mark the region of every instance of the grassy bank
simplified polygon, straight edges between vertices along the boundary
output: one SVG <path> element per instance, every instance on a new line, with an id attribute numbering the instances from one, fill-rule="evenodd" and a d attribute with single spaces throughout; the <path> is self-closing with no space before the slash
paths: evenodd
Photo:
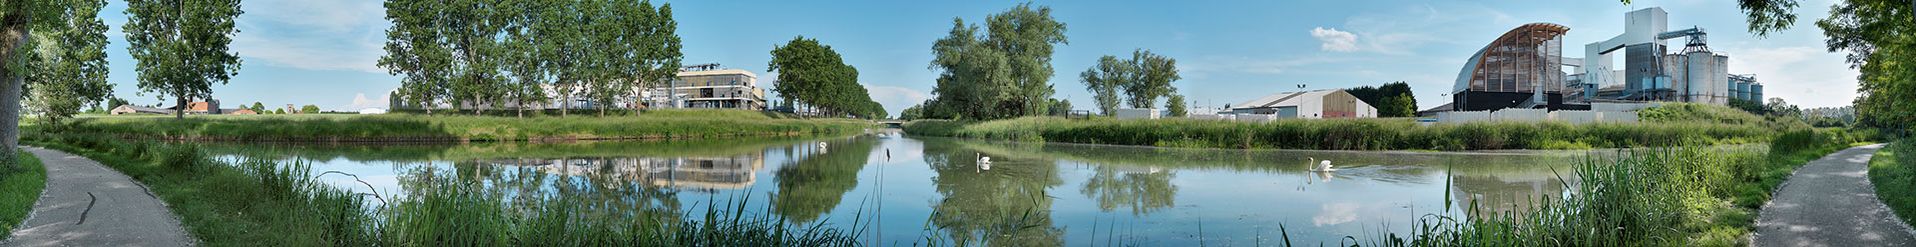
<path id="1" fill-rule="evenodd" d="M 395 114 L 373 115 L 312 114 L 304 115 L 225 115 L 193 116 L 180 120 L 165 116 L 96 116 L 79 118 L 76 124 L 56 131 L 64 133 L 91 133 L 150 139 L 189 140 L 328 142 L 341 141 L 514 141 L 657 139 L 696 139 L 775 136 L 800 136 L 857 132 L 873 125 L 868 121 L 844 119 L 802 119 L 780 114 L 737 110 L 654 110 L 638 116 L 617 116 L 609 117 L 573 116 L 568 117 L 546 116 L 521 118 L 498 116 L 454 116 Z"/>
<path id="2" fill-rule="evenodd" d="M 1590 159 L 1580 164 L 1572 174 L 1577 185 L 1564 198 L 1537 198 L 1541 206 L 1525 212 L 1485 212 L 1466 210 L 1468 218 L 1450 215 L 1427 215 L 1413 225 L 1410 233 L 1389 233 L 1339 244 L 1343 246 L 1718 246 L 1747 245 L 1758 210 L 1782 177 L 1805 162 L 1849 146 L 1862 136 L 1839 130 L 1800 130 L 1783 134 L 1767 148 L 1721 147 L 1674 147 L 1620 152 L 1615 159 Z"/>
<path id="3" fill-rule="evenodd" d="M 28 216 L 41 193 L 46 181 L 46 170 L 38 158 L 25 151 L 21 151 L 17 155 L 19 164 L 21 169 L 10 171 L 0 170 L 0 243 L 10 236 L 14 227 L 19 225 Z"/>
<path id="4" fill-rule="evenodd" d="M 935 120 L 913 121 L 905 125 L 906 132 L 918 135 L 1021 141 L 1037 141 L 1150 146 L 1253 149 L 1258 148 L 1344 150 L 1413 150 L 1567 149 L 1660 146 L 1672 146 L 1682 144 L 1730 144 L 1764 142 L 1771 137 L 1774 130 L 1760 126 L 1704 122 L 1622 123 L 1600 123 L 1576 125 L 1558 122 L 1485 122 L 1423 126 L 1409 119 L 1354 119 L 1286 120 L 1263 123 L 1182 119 L 1135 120 L 1089 119 L 1076 120 L 1051 117 L 1029 117 L 985 122 L 962 122 Z"/>
<path id="5" fill-rule="evenodd" d="M 1889 145 L 1875 154 L 1871 160 L 1868 172 L 1878 198 L 1885 204 L 1894 211 L 1901 220 L 1908 224 L 1916 225 L 1916 207 L 1916 142 L 1911 139 L 1906 139 Z"/>
<path id="6" fill-rule="evenodd" d="M 126 141 L 103 135 L 53 135 L 35 132 L 24 138 L 27 142 L 67 151 L 94 159 L 146 184 L 169 205 L 191 234 L 207 246 L 414 246 L 523 245 L 692 246 L 833 246 L 854 244 L 858 229 L 842 230 L 820 226 L 792 227 L 776 216 L 746 214 L 742 205 L 706 205 L 708 214 L 692 215 L 649 207 L 626 207 L 554 197 L 530 197 L 486 189 L 482 183 L 453 176 L 430 176 L 409 182 L 420 183 L 403 198 L 361 194 L 316 181 L 303 163 L 280 163 L 276 159 L 242 158 L 232 163 L 212 160 L 192 144 L 164 144 L 142 141 Z"/>

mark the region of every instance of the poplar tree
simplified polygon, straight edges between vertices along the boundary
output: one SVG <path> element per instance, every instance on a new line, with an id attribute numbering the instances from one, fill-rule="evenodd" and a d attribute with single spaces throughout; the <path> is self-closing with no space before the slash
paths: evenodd
<path id="1" fill-rule="evenodd" d="M 107 27 L 98 16 L 99 10 L 106 4 L 104 0 L 71 0 L 70 17 L 57 20 L 43 34 L 33 38 L 29 65 L 33 68 L 27 80 L 28 91 L 31 107 L 39 112 L 44 121 L 55 127 L 61 127 L 65 120 L 80 112 L 82 108 L 108 99 L 112 93 L 112 84 L 107 82 L 107 65 L 105 47 L 108 42 L 105 34 Z"/>
<path id="2" fill-rule="evenodd" d="M 175 119 L 182 119 L 186 104 L 195 99 L 210 99 L 213 84 L 225 84 L 240 70 L 241 58 L 229 49 L 233 36 L 237 31 L 235 18 L 242 13 L 239 0 L 128 0 L 125 12 L 129 20 L 123 27 L 131 56 L 137 61 L 138 85 L 142 92 L 156 93 L 161 100 L 166 96 L 172 96 L 176 102 Z"/>

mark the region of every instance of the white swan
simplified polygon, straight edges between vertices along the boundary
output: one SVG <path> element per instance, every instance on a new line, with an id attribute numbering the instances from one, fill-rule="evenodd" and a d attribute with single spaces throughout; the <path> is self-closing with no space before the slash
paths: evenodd
<path id="1" fill-rule="evenodd" d="M 1307 164 L 1307 170 L 1314 172 L 1331 172 L 1336 170 L 1328 159 L 1319 161 L 1313 157 L 1307 157 L 1312 161 Z M 1318 164 L 1314 167 L 1311 166 L 1312 162 Z"/>
<path id="2" fill-rule="evenodd" d="M 990 157 L 986 156 L 982 156 L 981 152 L 976 154 L 977 159 L 977 163 L 980 169 L 985 170 L 990 170 L 990 166 L 991 162 Z"/>

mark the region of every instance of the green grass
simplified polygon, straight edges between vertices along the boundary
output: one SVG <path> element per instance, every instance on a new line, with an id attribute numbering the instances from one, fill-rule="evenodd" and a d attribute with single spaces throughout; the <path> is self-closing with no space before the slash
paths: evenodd
<path id="1" fill-rule="evenodd" d="M 1466 205 L 1465 215 L 1428 214 L 1413 223 L 1411 233 L 1383 233 L 1362 238 L 1353 236 L 1339 246 L 1728 246 L 1747 245 L 1759 208 L 1780 181 L 1792 170 L 1808 161 L 1846 147 L 1867 137 L 1837 129 L 1803 129 L 1782 134 L 1768 147 L 1733 146 L 1656 148 L 1620 151 L 1616 156 L 1590 158 L 1579 164 L 1565 180 L 1576 185 L 1561 198 L 1540 197 L 1532 199 L 1537 206 L 1525 211 L 1486 211 L 1476 205 Z"/>
<path id="2" fill-rule="evenodd" d="M 1665 146 L 1688 144 L 1735 144 L 1769 141 L 1775 130 L 1754 125 L 1695 122 L 1620 123 L 1571 124 L 1558 122 L 1485 122 L 1423 126 L 1409 119 L 1354 119 L 1284 120 L 1265 123 L 1184 119 L 1128 120 L 1102 119 L 1077 120 L 1052 117 L 1029 117 L 1023 118 L 970 123 L 935 120 L 912 121 L 904 126 L 908 134 L 1036 142 L 1043 141 L 1078 143 L 1178 147 L 1254 149 L 1260 148 L 1342 150 L 1475 150 L 1498 149 L 1572 149 Z"/>
<path id="3" fill-rule="evenodd" d="M 25 151 L 20 151 L 17 155 L 20 169 L 11 171 L 0 171 L 0 241 L 7 239 L 11 234 L 13 227 L 17 226 L 28 216 L 41 193 L 46 182 L 46 169 L 38 158 Z"/>
<path id="4" fill-rule="evenodd" d="M 653 110 L 637 116 L 618 116 L 598 117 L 589 115 L 516 117 L 498 116 L 389 114 L 379 115 L 318 114 L 284 115 L 198 115 L 180 119 L 157 115 L 112 116 L 91 116 L 80 118 L 71 126 L 30 126 L 66 133 L 91 133 L 154 139 L 191 140 L 330 142 L 335 141 L 540 141 L 563 140 L 666 139 L 703 139 L 760 136 L 798 136 L 851 133 L 873 126 L 869 121 L 845 119 L 801 119 L 779 114 L 737 110 Z"/>
<path id="5" fill-rule="evenodd" d="M 1908 224 L 1916 225 L 1916 207 L 1916 143 L 1915 139 L 1907 139 L 1890 144 L 1877 152 L 1871 160 L 1868 172 L 1878 198 L 1896 213 L 1902 221 Z"/>
<path id="6" fill-rule="evenodd" d="M 859 228 L 839 229 L 819 225 L 792 226 L 779 216 L 745 213 L 743 199 L 736 205 L 707 205 L 704 215 L 685 215 L 652 207 L 624 207 L 601 201 L 572 200 L 565 196 L 521 198 L 504 191 L 491 191 L 480 182 L 449 174 L 427 172 L 403 198 L 359 194 L 317 181 L 306 164 L 244 155 L 236 161 L 214 161 L 192 143 L 165 144 L 146 141 L 128 141 L 104 135 L 49 134 L 33 132 L 23 138 L 27 142 L 67 151 L 99 161 L 146 184 L 167 203 L 193 236 L 208 246 L 436 246 L 497 245 L 696 246 L 839 246 L 855 244 Z"/>

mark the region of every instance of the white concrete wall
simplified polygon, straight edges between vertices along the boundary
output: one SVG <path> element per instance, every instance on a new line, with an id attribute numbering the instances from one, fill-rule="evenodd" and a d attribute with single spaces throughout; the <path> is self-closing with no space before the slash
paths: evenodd
<path id="1" fill-rule="evenodd" d="M 1548 119 L 1548 112 L 1543 109 L 1502 109 L 1491 113 L 1490 119 L 1500 121 L 1543 121 Z"/>
<path id="2" fill-rule="evenodd" d="M 1158 109 L 1121 108 L 1116 110 L 1115 115 L 1116 119 L 1158 119 L 1160 114 Z"/>
<path id="3" fill-rule="evenodd" d="M 1505 109 L 1497 111 L 1463 111 L 1441 112 L 1437 115 L 1438 122 L 1452 124 L 1491 121 L 1515 121 L 1522 122 L 1559 121 L 1577 124 L 1603 122 L 1633 123 L 1639 120 L 1636 112 L 1618 111 L 1560 111 L 1548 112 L 1541 109 Z"/>
<path id="4" fill-rule="evenodd" d="M 1274 121 L 1281 118 L 1277 115 L 1273 114 L 1236 114 L 1233 120 L 1237 121 L 1246 122 L 1267 122 Z"/>

